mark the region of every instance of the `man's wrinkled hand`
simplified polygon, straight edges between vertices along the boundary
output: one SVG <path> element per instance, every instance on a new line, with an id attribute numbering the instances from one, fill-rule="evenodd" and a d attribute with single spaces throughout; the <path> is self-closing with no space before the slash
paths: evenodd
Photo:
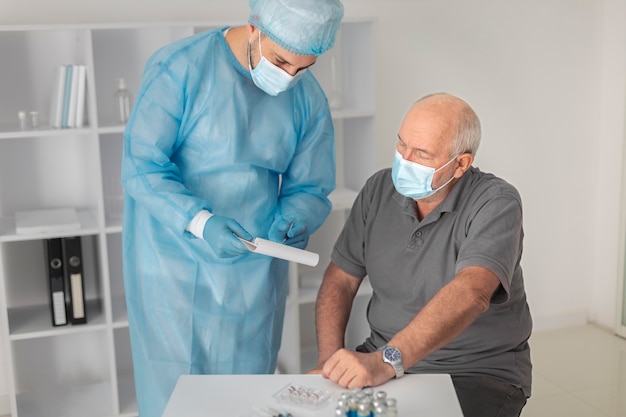
<path id="1" fill-rule="evenodd" d="M 345 349 L 340 349 L 329 358 L 324 365 L 322 371 L 323 376 L 335 382 L 339 385 L 345 388 L 351 388 L 355 387 L 360 388 L 368 386 L 377 386 L 382 384 L 396 375 L 392 367 L 382 361 L 382 352 L 377 351 L 369 353 L 356 352 Z"/>

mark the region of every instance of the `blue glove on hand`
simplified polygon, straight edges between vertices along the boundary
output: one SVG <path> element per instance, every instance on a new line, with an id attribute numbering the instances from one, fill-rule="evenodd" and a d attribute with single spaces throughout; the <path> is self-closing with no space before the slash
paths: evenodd
<path id="1" fill-rule="evenodd" d="M 309 238 L 308 229 L 306 224 L 299 222 L 291 222 L 279 217 L 271 226 L 268 235 L 269 240 L 276 242 L 285 244 L 296 248 L 303 249 L 307 246 Z"/>
<path id="2" fill-rule="evenodd" d="M 206 221 L 203 232 L 203 238 L 215 252 L 218 257 L 225 258 L 234 257 L 242 254 L 248 252 L 246 246 L 235 236 L 238 236 L 246 240 L 252 240 L 253 238 L 238 222 L 231 218 L 217 215 L 213 215 Z"/>

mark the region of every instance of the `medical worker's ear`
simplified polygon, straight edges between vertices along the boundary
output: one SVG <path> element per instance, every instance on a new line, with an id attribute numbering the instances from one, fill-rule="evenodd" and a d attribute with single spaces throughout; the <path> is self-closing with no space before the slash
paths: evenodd
<path id="1" fill-rule="evenodd" d="M 458 164 L 454 174 L 454 178 L 460 178 L 471 166 L 474 160 L 474 156 L 469 153 L 462 153 L 456 157 L 457 163 Z"/>
<path id="2" fill-rule="evenodd" d="M 253 25 L 249 23 L 246 26 L 248 38 L 249 43 L 250 42 L 252 42 L 252 40 L 256 40 L 258 37 L 259 36 L 257 32 L 259 29 Z"/>

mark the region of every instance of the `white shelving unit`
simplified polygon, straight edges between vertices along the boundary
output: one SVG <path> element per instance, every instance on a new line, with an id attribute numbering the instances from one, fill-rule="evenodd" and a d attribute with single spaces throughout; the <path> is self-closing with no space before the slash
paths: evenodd
<path id="1" fill-rule="evenodd" d="M 615 330 L 617 334 L 626 339 L 626 147 L 625 145 L 622 160 L 622 199 L 621 203 L 622 211 L 619 228 L 620 234 L 619 240 L 618 273 L 619 271 L 617 290 L 617 311 L 615 325 Z M 624 139 L 626 144 L 626 137 Z"/>
<path id="2" fill-rule="evenodd" d="M 173 41 L 213 27 L 241 24 L 242 22 L 179 22 L 162 23 L 0 27 L 0 56 L 7 58 L 0 61 L 0 224 L 0 340 L 5 346 L 12 417 L 77 416 L 137 416 L 121 262 L 121 198 L 120 173 L 123 126 L 116 123 L 113 95 L 118 77 L 124 77 L 131 92 L 138 92 L 145 62 L 156 49 Z M 314 69 L 319 81 L 338 106 L 332 111 L 337 135 L 338 189 L 333 195 L 334 209 L 325 225 L 311 239 L 309 249 L 320 253 L 320 265 L 314 269 L 291 265 L 290 288 L 283 343 L 278 362 L 284 372 L 297 373 L 313 366 L 315 357 L 315 332 L 313 324 L 313 307 L 319 281 L 328 262 L 333 243 L 357 192 L 375 167 L 374 125 L 375 119 L 375 82 L 373 48 L 374 22 L 370 20 L 345 21 L 335 48 L 320 58 Z M 51 327 L 44 247 L 45 238 L 81 235 L 88 324 Z M 48 119 L 55 66 L 63 64 L 85 64 L 87 69 L 87 124 L 81 129 L 50 129 Z M 72 207 L 80 213 L 81 229 L 56 233 L 16 234 L 15 211 Z M 20 127 L 18 111 L 39 111 L 40 125 Z M 355 334 L 348 343 L 355 344 L 361 341 L 366 327 L 364 322 L 350 325 Z M 354 308 L 363 308 L 367 297 L 361 297 L 365 301 Z"/>
<path id="3" fill-rule="evenodd" d="M 328 96 L 332 109 L 336 135 L 337 187 L 331 195 L 333 210 L 324 225 L 312 236 L 307 249 L 321 254 L 319 264 L 315 267 L 292 265 L 290 272 L 290 293 L 288 298 L 282 344 L 278 363 L 280 373 L 300 373 L 315 367 L 317 356 L 314 316 L 315 298 L 325 270 L 329 262 L 332 248 L 355 198 L 365 181 L 376 170 L 375 121 L 376 95 L 375 58 L 373 54 L 375 23 L 370 20 L 360 21 L 344 22 L 339 36 L 333 49 L 320 57 L 312 69 Z M 365 311 L 371 290 L 369 283 L 365 281 L 353 306 L 354 313 L 348 327 L 346 345 L 352 348 L 363 342 L 370 331 L 365 319 Z"/>

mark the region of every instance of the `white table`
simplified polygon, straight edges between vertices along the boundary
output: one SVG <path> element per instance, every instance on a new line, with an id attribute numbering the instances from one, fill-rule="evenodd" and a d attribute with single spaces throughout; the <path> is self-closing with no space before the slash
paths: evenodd
<path id="1" fill-rule="evenodd" d="M 273 409 L 284 413 L 288 411 L 295 417 L 333 417 L 339 395 L 346 390 L 319 375 L 293 375 L 278 374 L 274 375 L 185 375 L 180 377 L 166 407 L 163 417 L 268 417 L 267 410 Z M 421 416 L 454 417 L 463 417 L 461 409 L 450 376 L 446 374 L 410 374 L 396 380 L 392 380 L 378 387 L 374 387 L 374 391 L 382 390 L 387 392 L 388 397 L 397 399 L 398 417 Z M 273 396 L 288 384 L 303 386 L 330 391 L 330 399 L 314 409 L 279 403 Z"/>

